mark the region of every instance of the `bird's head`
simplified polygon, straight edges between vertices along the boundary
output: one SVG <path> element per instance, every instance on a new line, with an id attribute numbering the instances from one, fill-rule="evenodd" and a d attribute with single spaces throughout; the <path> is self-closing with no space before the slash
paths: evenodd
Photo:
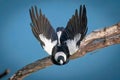
<path id="1" fill-rule="evenodd" d="M 69 58 L 70 56 L 68 48 L 64 45 L 60 46 L 55 46 L 53 49 L 51 57 L 52 62 L 57 65 L 63 65 L 69 62 Z"/>
<path id="2" fill-rule="evenodd" d="M 69 59 L 69 56 L 65 54 L 67 53 L 62 52 L 58 52 L 56 53 L 53 55 L 52 55 L 51 59 L 54 64 L 59 65 L 63 65 L 67 63 L 68 63 Z"/>
<path id="3" fill-rule="evenodd" d="M 69 62 L 69 58 L 70 56 L 68 48 L 66 44 L 63 44 L 59 46 L 57 45 L 53 48 L 51 58 L 52 62 L 57 65 L 63 65 Z"/>

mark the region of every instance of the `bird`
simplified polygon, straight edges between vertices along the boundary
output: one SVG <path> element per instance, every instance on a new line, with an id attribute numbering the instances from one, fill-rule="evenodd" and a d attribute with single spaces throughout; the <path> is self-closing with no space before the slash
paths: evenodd
<path id="1" fill-rule="evenodd" d="M 69 19 L 67 24 L 65 28 L 63 27 L 57 27 L 55 31 L 49 21 L 44 14 L 42 14 L 41 8 L 39 11 L 35 5 L 34 7 L 32 6 L 29 10 L 31 20 L 30 27 L 31 25 L 31 29 L 34 35 L 39 42 L 40 42 L 41 46 L 51 57 L 50 57 L 52 62 L 54 63 L 52 64 L 59 65 L 64 65 L 68 63 L 70 59 L 71 54 L 72 55 L 79 49 L 80 45 L 81 42 L 86 35 L 88 29 L 87 24 L 87 17 L 86 6 L 84 5 L 80 5 L 79 11 L 77 8 L 75 11 L 75 12 L 70 19 Z"/>

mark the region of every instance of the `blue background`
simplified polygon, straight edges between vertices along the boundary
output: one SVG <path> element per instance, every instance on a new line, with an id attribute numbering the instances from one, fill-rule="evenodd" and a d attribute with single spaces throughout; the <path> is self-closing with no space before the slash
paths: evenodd
<path id="1" fill-rule="evenodd" d="M 55 28 L 59 26 L 66 26 L 68 20 L 70 19 L 74 12 L 76 8 L 79 9 L 80 4 L 85 4 L 87 8 L 88 21 L 88 25 L 89 29 L 88 28 L 88 33 L 96 29 L 98 29 L 115 24 L 120 21 L 120 1 L 114 0 L 98 0 L 100 1 L 90 0 L 83 1 L 81 0 L 0 0 L 0 73 L 4 71 L 7 67 L 11 70 L 10 74 L 3 78 L 3 80 L 5 80 L 13 74 L 18 70 L 27 64 L 28 64 L 44 57 L 49 56 L 46 53 L 41 47 L 39 43 L 32 33 L 31 30 L 30 26 L 30 22 L 31 22 L 29 14 L 29 10 L 33 5 L 37 5 L 37 7 L 42 9 L 42 11 L 46 16 L 49 20 L 54 28 Z M 83 57 L 70 61 L 67 65 L 61 66 L 56 66 L 54 65 L 42 70 L 36 72 L 25 78 L 24 80 L 120 80 L 120 45 L 114 45 L 109 47 L 97 50 L 88 54 L 87 54 Z"/>

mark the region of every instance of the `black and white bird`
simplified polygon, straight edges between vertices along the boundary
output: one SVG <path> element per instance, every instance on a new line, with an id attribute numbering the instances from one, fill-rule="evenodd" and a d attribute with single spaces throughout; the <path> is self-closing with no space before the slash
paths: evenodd
<path id="1" fill-rule="evenodd" d="M 72 55 L 79 49 L 80 43 L 85 36 L 87 31 L 87 22 L 86 9 L 85 5 L 81 5 L 79 11 L 79 13 L 77 9 L 76 8 L 75 13 L 68 22 L 66 28 L 60 27 L 57 28 L 56 31 L 55 31 L 48 20 L 45 16 L 45 15 L 42 14 L 41 10 L 38 12 L 36 5 L 34 9 L 32 6 L 30 10 L 29 10 L 32 22 L 30 25 L 31 25 L 32 31 L 35 37 L 39 40 L 42 47 L 50 56 L 51 54 L 51 59 L 54 64 L 59 65 L 63 65 L 67 63 L 68 63 L 69 59 L 70 56 Z"/>

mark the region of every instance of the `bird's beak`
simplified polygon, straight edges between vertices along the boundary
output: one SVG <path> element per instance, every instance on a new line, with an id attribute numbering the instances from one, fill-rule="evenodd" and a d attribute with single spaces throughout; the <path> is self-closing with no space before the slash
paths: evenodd
<path id="1" fill-rule="evenodd" d="M 60 60 L 60 64 L 62 65 L 63 64 L 63 60 Z"/>

